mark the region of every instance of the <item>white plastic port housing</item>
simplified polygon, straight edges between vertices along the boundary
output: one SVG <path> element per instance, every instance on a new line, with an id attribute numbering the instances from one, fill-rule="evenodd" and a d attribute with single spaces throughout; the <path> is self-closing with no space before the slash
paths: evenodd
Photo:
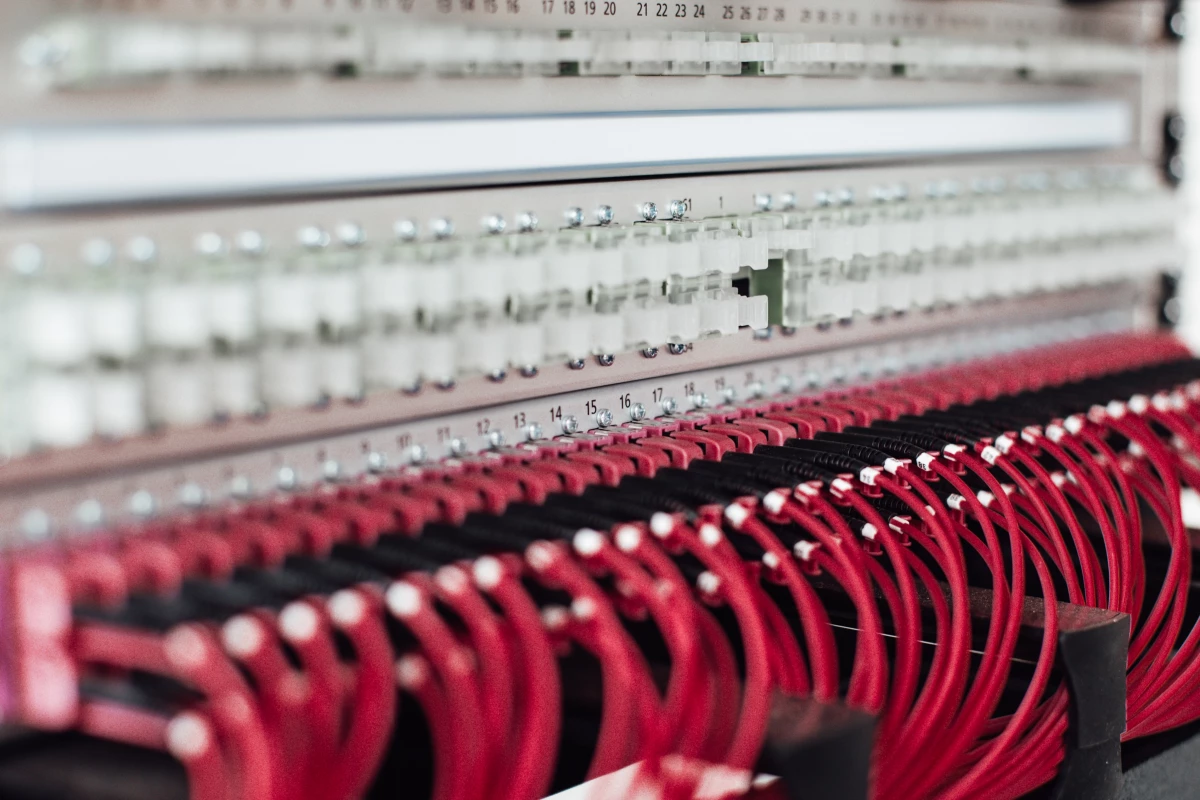
<path id="1" fill-rule="evenodd" d="M 20 319 L 20 330 L 27 358 L 33 362 L 50 366 L 68 366 L 81 363 L 87 359 L 89 352 L 87 322 L 84 304 L 79 297 L 65 292 L 49 291 L 36 291 L 26 296 L 23 315 Z"/>
<path id="2" fill-rule="evenodd" d="M 365 381 L 370 388 L 389 389 L 407 389 L 414 386 L 419 376 L 418 354 L 413 334 L 403 333 L 379 335 L 364 340 L 363 344 Z"/>
<path id="3" fill-rule="evenodd" d="M 304 346 L 285 348 L 273 348 L 262 353 L 261 366 L 263 397 L 269 408 L 293 408 L 311 406 L 320 399 L 321 393 L 315 348 Z"/>
<path id="4" fill-rule="evenodd" d="M 90 393 L 87 378 L 80 375 L 46 373 L 32 376 L 27 386 L 29 439 L 35 444 L 52 447 L 67 447 L 82 444 L 92 437 L 94 429 Z"/>
<path id="5" fill-rule="evenodd" d="M 228 280 L 209 285 L 207 291 L 209 328 L 212 337 L 234 344 L 246 344 L 253 340 L 257 333 L 257 323 L 253 285 L 247 282 Z"/>
<path id="6" fill-rule="evenodd" d="M 164 283 L 152 286 L 146 291 L 144 303 L 146 340 L 149 345 L 174 350 L 194 351 L 207 347 L 209 335 L 208 312 L 203 287 L 195 284 L 175 283 Z"/>
<path id="7" fill-rule="evenodd" d="M 213 417 L 212 386 L 209 371 L 205 362 L 164 360 L 150 365 L 147 371 L 147 404 L 151 421 L 162 425 L 192 426 L 209 422 Z"/>
<path id="8" fill-rule="evenodd" d="M 142 318 L 139 299 L 132 291 L 97 292 L 87 299 L 88 336 L 92 353 L 98 356 L 124 361 L 135 357 L 142 348 Z"/>
<path id="9" fill-rule="evenodd" d="M 309 335 L 315 332 L 317 324 L 316 294 L 317 286 L 312 276 L 303 274 L 275 274 L 263 276 L 260 280 L 258 294 L 260 323 L 265 332 L 292 335 Z"/>
<path id="10" fill-rule="evenodd" d="M 98 373 L 93 382 L 93 409 L 95 432 L 101 436 L 117 438 L 134 435 L 145 430 L 146 422 L 143 382 L 141 376 L 135 373 L 122 371 Z"/>
<path id="11" fill-rule="evenodd" d="M 230 417 L 239 417 L 252 414 L 261 408 L 258 378 L 258 363 L 250 357 L 216 359 L 212 362 L 211 375 L 213 398 L 213 406 L 215 413 Z"/>

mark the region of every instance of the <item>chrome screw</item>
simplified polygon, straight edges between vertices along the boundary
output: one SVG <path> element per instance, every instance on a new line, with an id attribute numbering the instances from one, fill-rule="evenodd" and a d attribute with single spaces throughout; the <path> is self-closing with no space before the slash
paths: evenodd
<path id="1" fill-rule="evenodd" d="M 517 221 L 518 227 L 521 232 L 530 232 L 535 230 L 538 226 L 539 220 L 536 214 L 530 210 L 519 214 Z"/>
<path id="2" fill-rule="evenodd" d="M 754 195 L 754 204 L 756 209 L 761 212 L 771 211 L 773 204 L 773 199 L 770 194 L 761 193 Z"/>
<path id="3" fill-rule="evenodd" d="M 564 220 L 567 226 L 573 228 L 579 227 L 583 224 L 585 217 L 582 208 L 576 207 L 569 207 L 564 212 Z"/>
<path id="4" fill-rule="evenodd" d="M 33 509 L 26 512 L 21 518 L 20 527 L 22 534 L 27 541 L 36 542 L 44 541 L 50 536 L 52 525 L 49 515 L 41 509 Z"/>
<path id="5" fill-rule="evenodd" d="M 484 217 L 481 223 L 487 233 L 495 235 L 503 233 L 506 228 L 506 223 L 503 217 L 497 214 L 491 214 Z"/>
<path id="6" fill-rule="evenodd" d="M 454 235 L 454 226 L 451 220 L 444 218 L 433 219 L 429 227 L 435 238 L 440 239 L 445 239 Z"/>
<path id="7" fill-rule="evenodd" d="M 301 245 L 306 248 L 312 250 L 322 249 L 328 246 L 330 242 L 330 237 L 328 233 L 322 229 L 316 226 L 304 226 L 298 233 L 298 240 Z"/>
<path id="8" fill-rule="evenodd" d="M 494 430 L 487 433 L 487 438 L 488 446 L 492 449 L 498 449 L 504 446 L 506 442 L 505 435 L 500 431 Z"/>
<path id="9" fill-rule="evenodd" d="M 411 241 L 417 238 L 419 231 L 417 224 L 414 221 L 406 219 L 402 219 L 396 221 L 393 225 L 393 233 L 396 238 L 401 241 Z"/>
<path id="10" fill-rule="evenodd" d="M 668 351 L 673 355 L 681 355 L 687 351 L 688 345 L 684 343 L 668 343 Z"/>
<path id="11" fill-rule="evenodd" d="M 384 471 L 387 467 L 387 458 L 382 452 L 372 451 L 367 454 L 367 468 L 370 473 L 379 473 Z"/>
<path id="12" fill-rule="evenodd" d="M 135 516 L 146 518 L 153 515 L 157 508 L 157 503 L 153 495 L 149 492 L 145 490 L 138 490 L 130 497 L 129 504 L 129 510 Z"/>
<path id="13" fill-rule="evenodd" d="M 611 354 L 601 354 L 596 356 L 597 363 L 601 366 L 605 367 L 612 366 L 616 358 Z"/>
<path id="14" fill-rule="evenodd" d="M 294 490 L 298 483 L 298 477 L 296 472 L 292 467 L 284 466 L 277 471 L 276 479 L 276 483 L 279 489 L 286 491 Z"/>
<path id="15" fill-rule="evenodd" d="M 260 232 L 253 230 L 245 230 L 238 234 L 236 240 L 236 246 L 239 252 L 248 256 L 258 256 L 265 252 L 266 248 L 266 241 L 264 237 Z"/>
<path id="16" fill-rule="evenodd" d="M 646 418 L 647 414 L 645 406 L 641 403 L 634 403 L 629 410 L 629 416 L 632 422 L 638 422 Z"/>
<path id="17" fill-rule="evenodd" d="M 611 411 L 607 409 L 601 409 L 594 413 L 594 419 L 599 427 L 604 428 L 611 426 L 614 421 L 614 417 Z"/>
<path id="18" fill-rule="evenodd" d="M 329 482 L 336 482 L 341 478 L 342 470 L 339 462 L 332 459 L 328 459 L 322 463 L 322 474 L 324 479 Z"/>
<path id="19" fill-rule="evenodd" d="M 669 205 L 669 212 L 672 219 L 678 220 L 682 219 L 686 216 L 687 208 L 687 202 L 679 200 L 673 200 Z"/>
<path id="20" fill-rule="evenodd" d="M 646 358 L 655 358 L 658 354 L 658 348 L 654 347 L 647 347 L 642 350 L 642 355 Z"/>
<path id="21" fill-rule="evenodd" d="M 615 214 L 613 208 L 607 205 L 601 205 L 596 209 L 595 214 L 598 225 L 609 225 L 615 220 Z"/>
<path id="22" fill-rule="evenodd" d="M 669 397 L 663 399 L 660 403 L 660 407 L 665 415 L 675 415 L 678 411 L 678 404 L 674 397 Z"/>
<path id="23" fill-rule="evenodd" d="M 338 239 L 344 246 L 353 248 L 363 244 L 365 240 L 365 234 L 361 226 L 352 222 L 343 222 L 338 224 L 335 230 Z"/>
<path id="24" fill-rule="evenodd" d="M 639 212 L 642 218 L 647 221 L 653 221 L 657 219 L 658 215 L 657 205 L 652 202 L 645 202 L 640 205 Z"/>
<path id="25" fill-rule="evenodd" d="M 572 415 L 566 415 L 560 421 L 560 425 L 563 433 L 567 435 L 573 435 L 579 431 L 579 423 L 576 417 Z"/>

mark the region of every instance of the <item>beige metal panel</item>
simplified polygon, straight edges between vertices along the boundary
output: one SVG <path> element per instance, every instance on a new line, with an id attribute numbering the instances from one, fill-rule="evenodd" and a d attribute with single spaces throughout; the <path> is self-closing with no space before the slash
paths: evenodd
<path id="1" fill-rule="evenodd" d="M 517 443 L 525 426 L 536 421 L 550 437 L 561 415 L 575 415 L 584 430 L 596 427 L 592 411 L 608 408 L 620 424 L 633 403 L 643 403 L 650 417 L 660 416 L 662 399 L 674 398 L 685 411 L 690 397 L 703 393 L 719 404 L 725 388 L 734 388 L 743 398 L 760 388 L 768 394 L 787 387 L 800 388 L 810 372 L 822 380 L 863 380 L 897 366 L 913 365 L 937 352 L 951 358 L 983 343 L 1001 343 L 1006 333 L 1034 332 L 1068 337 L 1097 331 L 1143 329 L 1152 323 L 1153 285 L 1130 283 L 876 320 L 862 320 L 830 330 L 807 329 L 763 340 L 743 335 L 698 343 L 682 356 L 623 357 L 607 368 L 593 364 L 582 370 L 546 369 L 536 378 L 497 385 L 483 378 L 464 382 L 451 392 L 431 390 L 423 395 L 378 397 L 364 403 L 289 412 L 258 422 L 246 420 L 33 456 L 7 464 L 0 472 L 0 538 L 14 533 L 29 512 L 44 512 L 60 526 L 71 526 L 76 509 L 87 500 L 99 500 L 112 518 L 127 514 L 131 497 L 140 492 L 167 508 L 177 504 L 185 487 L 197 486 L 216 501 L 241 484 L 259 492 L 273 490 L 281 468 L 289 468 L 304 485 L 321 480 L 324 461 L 336 459 L 348 475 L 364 471 L 369 453 L 379 453 L 390 466 L 400 465 L 418 444 L 433 458 L 445 457 L 453 439 L 463 439 L 469 452 L 483 447 L 491 430 L 502 430 L 508 443 Z"/>
<path id="2" fill-rule="evenodd" d="M 754 213 L 757 195 L 769 195 L 779 201 L 791 194 L 799 208 L 812 207 L 819 192 L 848 187 L 862 203 L 871 197 L 873 188 L 901 183 L 918 194 L 928 182 L 955 181 L 968 188 L 977 179 L 1002 178 L 1013 180 L 1023 175 L 1106 168 L 1129 171 L 1152 183 L 1159 180 L 1157 170 L 1127 151 L 1098 154 L 1067 153 L 1054 156 L 961 159 L 934 164 L 885 166 L 674 177 L 646 177 L 624 180 L 390 194 L 364 197 L 189 208 L 158 207 L 117 211 L 85 211 L 69 214 L 0 215 L 0 259 L 21 244 L 34 244 L 43 250 L 46 270 L 65 275 L 82 268 L 81 247 L 91 239 L 107 239 L 121 255 L 133 238 L 149 236 L 156 242 L 159 261 L 177 263 L 194 257 L 197 235 L 213 232 L 232 242 L 241 231 L 254 230 L 263 235 L 275 253 L 287 254 L 295 248 L 300 227 L 314 225 L 332 232 L 340 223 L 353 222 L 361 227 L 370 246 L 391 241 L 397 220 L 413 220 L 427 236 L 430 221 L 441 217 L 453 221 L 462 235 L 481 233 L 480 219 L 496 213 L 512 221 L 522 212 L 534 212 L 546 231 L 565 226 L 564 213 L 568 208 L 582 208 L 590 225 L 594 210 L 602 205 L 612 206 L 618 225 L 638 221 L 637 209 L 648 200 L 667 210 L 672 200 L 688 200 L 692 218 Z"/>

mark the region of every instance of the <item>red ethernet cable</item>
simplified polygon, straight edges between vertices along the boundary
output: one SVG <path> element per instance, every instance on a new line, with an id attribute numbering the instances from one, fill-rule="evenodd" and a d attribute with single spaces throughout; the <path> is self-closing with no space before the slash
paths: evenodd
<path id="1" fill-rule="evenodd" d="M 447 720 L 449 730 L 445 733 L 452 745 L 445 753 L 452 754 L 457 763 L 452 762 L 448 756 L 439 760 L 435 784 L 445 787 L 444 800 L 466 800 L 479 796 L 486 774 L 479 771 L 462 769 L 462 764 L 489 763 L 488 739 L 482 724 L 479 683 L 471 651 L 460 643 L 434 610 L 429 595 L 412 582 L 400 579 L 389 586 L 386 595 L 387 610 L 411 631 L 420 644 L 422 654 L 433 668 L 439 683 L 447 694 L 454 698 Z"/>

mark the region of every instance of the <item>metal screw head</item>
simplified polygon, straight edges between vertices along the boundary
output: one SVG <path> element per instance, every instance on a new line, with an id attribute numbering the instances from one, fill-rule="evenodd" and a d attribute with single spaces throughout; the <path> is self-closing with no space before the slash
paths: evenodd
<path id="1" fill-rule="evenodd" d="M 832 192 L 824 190 L 820 190 L 814 193 L 814 204 L 819 207 L 826 207 L 831 205 L 834 201 L 834 196 Z"/>
<path id="2" fill-rule="evenodd" d="M 1171 15 L 1168 21 L 1168 27 L 1170 31 L 1175 37 L 1182 38 L 1186 35 L 1186 15 L 1182 10 L 1176 12 Z"/>
<path id="3" fill-rule="evenodd" d="M 686 216 L 687 208 L 687 204 L 685 201 L 677 200 L 672 200 L 669 205 L 669 213 L 672 219 L 678 220 L 682 219 Z"/>
<path id="4" fill-rule="evenodd" d="M 467 441 L 460 437 L 453 437 L 449 443 L 449 450 L 452 456 L 457 457 L 461 457 L 465 455 L 469 452 L 469 447 Z"/>
<path id="5" fill-rule="evenodd" d="M 60 62 L 65 56 L 62 46 L 47 35 L 39 33 L 29 36 L 20 43 L 17 52 L 19 61 L 26 67 L 32 69 L 43 69 L 51 67 Z"/>
<path id="6" fill-rule="evenodd" d="M 674 397 L 666 397 L 660 403 L 660 407 L 664 414 L 670 416 L 678 412 L 678 404 Z"/>
<path id="7" fill-rule="evenodd" d="M 754 195 L 754 204 L 757 211 L 763 212 L 770 211 L 774 205 L 772 195 L 764 193 L 759 193 Z"/>
<path id="8" fill-rule="evenodd" d="M 198 235 L 194 243 L 196 251 L 203 256 L 211 258 L 219 256 L 225 251 L 225 241 L 219 234 L 210 231 Z"/>
<path id="9" fill-rule="evenodd" d="M 736 389 L 732 387 L 727 387 L 722 392 L 723 402 L 726 404 L 731 404 L 736 402 L 738 398 L 738 393 Z"/>
<path id="10" fill-rule="evenodd" d="M 149 492 L 145 490 L 138 490 L 131 495 L 128 506 L 131 514 L 138 517 L 148 517 L 153 515 L 157 508 L 157 503 L 153 495 Z"/>
<path id="11" fill-rule="evenodd" d="M 579 431 L 579 423 L 576 417 L 572 415 L 565 415 L 560 421 L 560 425 L 563 433 L 567 435 L 573 435 Z"/>
<path id="12" fill-rule="evenodd" d="M 317 250 L 322 249 L 328 246 L 331 240 L 330 234 L 317 226 L 311 225 L 302 227 L 298 232 L 297 238 L 300 245 L 305 248 L 312 250 Z"/>
<path id="13" fill-rule="evenodd" d="M 652 202 L 645 202 L 640 205 L 638 210 L 641 217 L 648 222 L 657 219 L 658 211 L 656 203 Z"/>
<path id="14" fill-rule="evenodd" d="M 339 241 L 343 246 L 350 247 L 356 247 L 362 244 L 365 240 L 365 234 L 361 226 L 356 223 L 350 222 L 340 222 L 335 229 L 335 233 Z"/>
<path id="15" fill-rule="evenodd" d="M 208 495 L 204 488 L 195 483 L 188 483 L 180 487 L 178 494 L 178 499 L 181 506 L 194 509 L 202 507 L 206 505 L 208 500 Z"/>
<path id="16" fill-rule="evenodd" d="M 107 266 L 111 263 L 115 255 L 115 249 L 110 241 L 102 238 L 95 238 L 87 240 L 81 247 L 80 255 L 85 264 L 91 267 L 96 268 Z"/>
<path id="17" fill-rule="evenodd" d="M 809 370 L 804 373 L 801 381 L 802 385 L 809 389 L 813 389 L 820 388 L 823 384 L 823 380 L 821 374 L 814 370 Z"/>
<path id="18" fill-rule="evenodd" d="M 502 234 L 506 228 L 506 223 L 503 217 L 497 214 L 490 214 L 481 219 L 481 224 L 487 234 Z"/>
<path id="19" fill-rule="evenodd" d="M 749 384 L 746 388 L 746 392 L 751 397 L 758 398 L 764 395 L 764 388 L 762 382 L 756 381 Z"/>
<path id="20" fill-rule="evenodd" d="M 880 204 L 888 202 L 891 198 L 891 193 L 889 188 L 884 186 L 872 186 L 869 193 L 872 201 Z"/>
<path id="21" fill-rule="evenodd" d="M 908 201 L 910 192 L 907 184 L 901 183 L 897 183 L 892 186 L 890 190 L 891 197 L 894 201 L 901 202 Z"/>
<path id="22" fill-rule="evenodd" d="M 586 364 L 585 359 L 573 359 L 567 362 L 568 367 L 573 370 L 581 370 L 585 368 Z"/>
<path id="23" fill-rule="evenodd" d="M 607 205 L 600 205 L 595 211 L 596 220 L 599 225 L 609 225 L 615 220 L 615 214 L 613 208 Z"/>
<path id="24" fill-rule="evenodd" d="M 340 463 L 333 459 L 326 459 L 322 465 L 322 475 L 325 480 L 331 482 L 336 482 L 341 478 L 342 470 Z"/>
<path id="25" fill-rule="evenodd" d="M 597 363 L 601 366 L 605 367 L 612 366 L 616 358 L 611 354 L 601 354 L 596 356 Z"/>
<path id="26" fill-rule="evenodd" d="M 392 227 L 393 233 L 397 240 L 405 242 L 415 240 L 419 232 L 418 226 L 414 221 L 407 219 L 400 219 L 395 222 Z"/>
<path id="27" fill-rule="evenodd" d="M 372 451 L 367 454 L 367 468 L 370 473 L 379 473 L 383 471 L 387 468 L 387 458 L 382 452 Z"/>
<path id="28" fill-rule="evenodd" d="M 796 208 L 798 202 L 795 193 L 791 192 L 786 192 L 779 197 L 778 204 L 781 210 L 792 210 Z"/>
<path id="29" fill-rule="evenodd" d="M 673 355 L 680 355 L 686 352 L 688 348 L 688 345 L 684 343 L 670 343 L 668 346 L 668 351 Z"/>
<path id="30" fill-rule="evenodd" d="M 498 449 L 504 446 L 506 442 L 506 438 L 502 432 L 497 430 L 493 430 L 488 433 L 486 438 L 488 445 L 491 449 Z"/>
<path id="31" fill-rule="evenodd" d="M 519 214 L 517 220 L 518 229 L 522 232 L 530 232 L 537 229 L 539 222 L 537 215 L 531 211 L 527 211 Z"/>
<path id="32" fill-rule="evenodd" d="M 98 526 L 104 521 L 104 510 L 102 504 L 98 501 L 94 499 L 89 499 L 80 503 L 75 510 L 75 519 L 82 526 L 86 528 L 93 528 Z"/>
<path id="33" fill-rule="evenodd" d="M 609 409 L 599 409 L 593 416 L 596 423 L 599 427 L 604 428 L 611 426 L 614 421 L 614 417 L 612 413 Z"/>
<path id="34" fill-rule="evenodd" d="M 536 377 L 539 373 L 539 367 L 535 365 L 524 365 L 519 368 L 519 371 L 522 377 L 529 378 Z"/>
<path id="35" fill-rule="evenodd" d="M 641 403 L 634 403 L 629 410 L 629 416 L 631 421 L 636 422 L 646 419 L 647 413 L 645 406 Z"/>
<path id="36" fill-rule="evenodd" d="M 33 276 L 42 270 L 44 263 L 43 251 L 36 245 L 29 243 L 23 243 L 14 247 L 10 254 L 9 261 L 10 268 L 15 274 L 26 277 Z"/>
<path id="37" fill-rule="evenodd" d="M 794 384 L 792 378 L 789 376 L 784 375 L 779 377 L 777 380 L 777 386 L 780 392 L 784 392 L 784 393 L 792 391 Z"/>
<path id="38" fill-rule="evenodd" d="M 696 409 L 703 409 L 709 407 L 711 404 L 709 398 L 705 393 L 701 392 L 694 395 L 690 398 L 693 406 Z"/>
<path id="39" fill-rule="evenodd" d="M 642 355 L 646 358 L 655 358 L 658 354 L 658 348 L 654 347 L 647 347 L 642 350 Z"/>
<path id="40" fill-rule="evenodd" d="M 158 251 L 157 246 L 153 239 L 145 236 L 139 236 L 131 239 L 127 246 L 127 251 L 131 259 L 136 262 L 142 264 L 146 264 L 152 262 L 157 257 Z"/>
<path id="41" fill-rule="evenodd" d="M 855 201 L 855 194 L 853 189 L 848 187 L 844 187 L 837 190 L 836 197 L 837 203 L 841 205 L 852 205 Z"/>
<path id="42" fill-rule="evenodd" d="M 414 465 L 418 465 L 424 463 L 428 457 L 427 449 L 423 445 L 417 444 L 409 447 L 406 454 L 409 462 Z"/>
<path id="43" fill-rule="evenodd" d="M 579 207 L 568 207 L 564 212 L 564 221 L 567 226 L 573 228 L 580 227 L 583 223 L 585 218 L 584 211 Z"/>
<path id="44" fill-rule="evenodd" d="M 296 488 L 298 484 L 298 476 L 294 468 L 288 466 L 284 466 L 279 468 L 276 474 L 276 484 L 279 489 L 286 491 L 290 491 Z"/>
<path id="45" fill-rule="evenodd" d="M 486 376 L 493 382 L 502 382 L 506 377 L 506 371 L 502 369 L 498 369 L 491 372 Z"/>
<path id="46" fill-rule="evenodd" d="M 444 218 L 439 218 L 433 220 L 430 224 L 430 229 L 435 238 L 440 239 L 445 239 L 454 235 L 454 226 L 451 220 Z"/>
<path id="47" fill-rule="evenodd" d="M 251 482 L 247 476 L 236 476 L 230 481 L 229 492 L 231 497 L 242 500 L 249 499 L 253 494 L 253 490 Z"/>
<path id="48" fill-rule="evenodd" d="M 1168 161 L 1167 170 L 1169 175 L 1173 180 L 1182 181 L 1184 176 L 1185 168 L 1184 160 L 1181 154 L 1177 154 Z"/>
<path id="49" fill-rule="evenodd" d="M 20 521 L 20 529 L 23 536 L 27 541 L 34 542 L 44 541 L 51 535 L 52 523 L 48 514 L 41 509 L 31 509 L 23 514 Z"/>
<path id="50" fill-rule="evenodd" d="M 264 237 L 260 232 L 253 230 L 246 230 L 239 233 L 236 240 L 236 244 L 238 251 L 247 256 L 258 256 L 266 251 L 266 241 Z"/>
<path id="51" fill-rule="evenodd" d="M 536 441 L 544 438 L 544 432 L 540 423 L 535 422 L 527 425 L 524 431 L 525 435 L 527 441 Z"/>
<path id="52" fill-rule="evenodd" d="M 770 326 L 755 330 L 754 330 L 752 335 L 755 340 L 765 341 L 771 339 L 773 335 L 773 330 Z"/>

